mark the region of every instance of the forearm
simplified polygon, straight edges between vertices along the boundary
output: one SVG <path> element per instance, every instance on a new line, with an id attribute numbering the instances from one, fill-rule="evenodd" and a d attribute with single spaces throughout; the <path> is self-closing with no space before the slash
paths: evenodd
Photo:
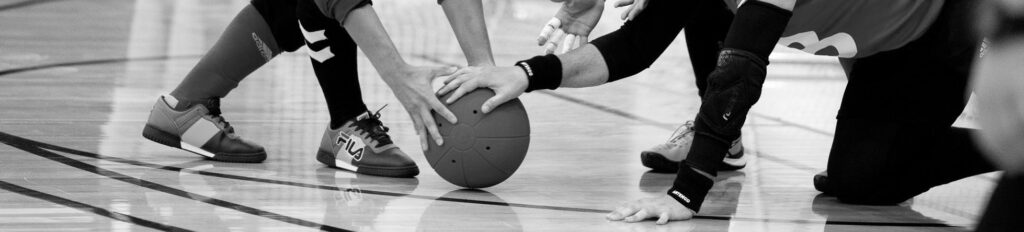
<path id="1" fill-rule="evenodd" d="M 495 65 L 493 57 L 483 13 L 482 0 L 445 0 L 440 3 L 453 30 L 463 52 L 470 66 L 476 66 L 487 65 L 491 66 Z"/>
<path id="2" fill-rule="evenodd" d="M 602 55 L 595 46 L 588 44 L 568 53 L 557 55 L 562 64 L 562 79 L 560 87 L 580 88 L 600 85 L 608 82 L 608 67 Z"/>
<path id="3" fill-rule="evenodd" d="M 385 81 L 389 81 L 387 77 L 386 73 L 408 66 L 397 50 L 382 24 L 374 9 L 371 6 L 367 5 L 351 11 L 343 22 L 343 26 L 348 31 L 350 36 L 366 55 L 377 71 L 381 73 Z"/>
<path id="4" fill-rule="evenodd" d="M 658 0 L 650 2 L 647 10 L 633 20 L 627 22 L 617 30 L 597 38 L 591 43 L 567 53 L 558 56 L 562 66 L 561 87 L 587 87 L 600 85 L 633 75 L 649 67 L 663 52 L 672 42 L 690 18 L 692 10 L 697 10 L 706 4 L 683 1 Z"/>

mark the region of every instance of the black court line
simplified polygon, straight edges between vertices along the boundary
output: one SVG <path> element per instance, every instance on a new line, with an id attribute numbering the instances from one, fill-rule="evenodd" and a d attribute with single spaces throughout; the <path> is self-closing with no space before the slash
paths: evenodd
<path id="1" fill-rule="evenodd" d="M 24 142 L 32 142 L 39 146 L 72 154 L 128 164 L 172 171 L 247 181 L 338 191 L 354 190 L 332 186 L 328 186 L 240 176 L 213 172 L 197 171 L 170 166 L 161 165 L 101 155 L 34 141 L 0 132 L 0 142 L 8 143 L 7 139 L 15 138 Z M 611 210 L 605 210 L 552 206 L 475 200 L 467 199 L 413 195 L 380 191 L 359 189 L 363 193 L 387 196 L 404 197 L 428 200 L 436 200 L 454 202 L 502 206 L 593 213 L 607 213 Z M 165 56 L 153 57 L 108 59 L 63 63 L 11 69 L 0 71 L 0 76 L 14 73 L 59 67 L 116 63 L 151 60 L 164 60 L 180 58 L 195 58 L 200 56 L 195 55 L 191 56 Z M 828 225 L 886 226 L 921 227 L 958 227 L 942 223 L 882 222 L 832 221 L 824 221 Z M 672 129 L 670 125 L 651 120 L 622 111 L 617 110 L 584 100 L 562 95 L 567 98 L 560 99 L 577 99 L 576 103 L 633 120 L 651 124 L 663 128 Z M 813 221 L 802 220 L 770 219 L 704 215 L 695 215 L 693 219 L 758 221 L 763 222 L 818 223 Z M 44 150 L 39 150 L 46 153 L 83 164 L 79 169 L 85 170 L 89 168 L 100 169 L 99 167 L 90 165 Z M 420 57 L 437 63 L 455 66 L 452 63 L 428 57 Z M 553 94 L 558 94 L 548 91 L 543 91 L 540 93 Z M 183 192 L 185 191 L 163 186 L 173 190 Z M 200 196 L 195 194 L 189 193 L 194 196 Z M 320 228 L 324 230 L 330 229 Z"/>
<path id="2" fill-rule="evenodd" d="M 611 211 L 606 210 L 556 206 L 514 203 L 456 198 L 406 194 L 364 189 L 354 189 L 323 185 L 251 177 L 205 171 L 200 171 L 102 155 L 40 142 L 0 132 L 0 142 L 4 143 L 40 156 L 69 165 L 73 167 L 127 182 L 148 182 L 144 185 L 137 185 L 163 192 L 246 212 L 260 212 L 258 209 L 239 205 L 224 205 L 213 201 L 221 201 L 207 197 L 164 186 L 154 183 L 117 173 L 62 156 L 58 154 L 44 150 L 48 149 L 85 157 L 131 165 L 176 172 L 182 172 L 191 174 L 262 183 L 334 191 L 350 191 L 357 190 L 364 194 L 418 199 L 427 200 L 523 208 L 603 214 Z M 883 226 L 926 227 L 957 227 L 941 223 L 886 222 L 828 221 L 824 224 L 835 225 Z M 766 222 L 813 223 L 821 223 L 817 221 L 757 218 L 705 215 L 695 215 L 693 219 L 723 220 L 728 221 L 732 220 Z M 267 212 L 263 211 L 254 215 L 263 216 Z M 229 204 L 235 204 L 225 201 L 221 202 Z M 273 219 L 282 220 L 274 217 L 267 217 Z"/>
<path id="3" fill-rule="evenodd" d="M 77 151 L 77 150 L 51 145 L 30 140 L 2 132 L 0 132 L 0 142 L 41 157 L 81 170 L 130 184 L 173 195 L 205 203 L 224 208 L 235 210 L 244 213 L 306 227 L 328 231 L 351 231 L 348 230 L 288 216 L 275 213 L 195 193 L 171 187 L 146 180 L 133 177 L 117 172 L 63 156 L 54 152 L 46 150 L 51 147 L 63 148 L 58 151 L 70 150 Z"/>
<path id="4" fill-rule="evenodd" d="M 160 223 L 133 216 L 111 211 L 103 208 L 87 204 L 38 191 L 27 188 L 11 183 L 0 180 L 0 189 L 20 194 L 26 196 L 42 200 L 87 212 L 106 217 L 111 219 L 129 223 L 153 229 L 165 231 L 193 231 L 190 230 Z"/>
<path id="5" fill-rule="evenodd" d="M 180 56 L 157 56 L 147 57 L 125 58 L 118 58 L 102 59 L 59 63 L 47 64 L 9 69 L 0 71 L 0 76 L 24 72 L 61 67 L 78 66 L 94 65 L 118 63 L 125 63 L 131 61 L 156 61 L 191 58 L 198 58 L 202 55 L 184 55 Z"/>
<path id="6" fill-rule="evenodd" d="M 525 208 L 594 213 L 607 213 L 611 210 L 603 210 L 567 207 L 538 205 L 477 200 L 456 198 L 406 194 L 372 190 L 347 188 L 327 185 L 312 184 L 288 181 L 258 178 L 206 171 L 200 171 L 173 166 L 169 166 L 103 155 L 36 141 L 2 132 L 0 132 L 0 143 L 5 143 L 34 154 L 35 152 L 24 148 L 39 148 L 58 151 L 79 156 L 120 163 L 130 165 L 183 173 L 262 183 L 298 187 L 345 192 L 357 190 L 365 194 L 398 197 L 466 203 L 505 206 Z M 72 167 L 81 168 L 86 168 L 80 165 Z M 53 155 L 60 156 L 54 153 Z M 82 164 L 95 167 L 87 164 Z"/>
<path id="7" fill-rule="evenodd" d="M 0 11 L 5 11 L 32 6 L 35 5 L 39 5 L 41 4 L 61 1 L 63 0 L 24 0 L 22 1 L 13 3 L 0 6 Z"/>

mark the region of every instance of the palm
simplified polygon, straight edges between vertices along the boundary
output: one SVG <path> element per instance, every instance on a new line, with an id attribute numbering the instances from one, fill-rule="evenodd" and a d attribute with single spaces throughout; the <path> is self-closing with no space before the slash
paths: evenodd
<path id="1" fill-rule="evenodd" d="M 599 22 L 604 6 L 603 1 L 566 1 L 555 17 L 562 21 L 562 28 L 566 33 L 587 36 Z"/>

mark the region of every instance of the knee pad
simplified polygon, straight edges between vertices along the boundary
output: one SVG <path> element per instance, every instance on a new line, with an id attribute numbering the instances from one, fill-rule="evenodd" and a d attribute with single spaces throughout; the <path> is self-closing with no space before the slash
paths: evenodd
<path id="1" fill-rule="evenodd" d="M 256 8 L 272 31 L 271 32 L 279 47 L 283 51 L 292 52 L 306 44 L 298 26 L 298 20 L 296 14 L 296 0 L 252 0 L 250 4 Z"/>
<path id="2" fill-rule="evenodd" d="M 707 89 L 698 115 L 716 137 L 730 141 L 738 137 L 749 109 L 758 101 L 766 74 L 766 61 L 762 60 L 752 53 L 736 49 L 727 48 L 722 50 L 719 56 L 716 69 L 709 76 Z"/>

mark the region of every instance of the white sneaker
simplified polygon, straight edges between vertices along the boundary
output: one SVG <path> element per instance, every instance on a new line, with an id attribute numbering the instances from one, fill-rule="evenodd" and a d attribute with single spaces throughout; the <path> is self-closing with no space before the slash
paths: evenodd
<path id="1" fill-rule="evenodd" d="M 641 160 L 643 165 L 650 168 L 655 172 L 677 172 L 679 163 L 686 158 L 690 149 L 694 137 L 693 121 L 688 121 L 682 125 L 672 134 L 667 142 L 658 145 L 641 153 Z M 719 171 L 725 171 L 737 170 L 744 167 L 747 161 L 740 138 L 733 141 L 724 159 L 720 164 Z"/>

